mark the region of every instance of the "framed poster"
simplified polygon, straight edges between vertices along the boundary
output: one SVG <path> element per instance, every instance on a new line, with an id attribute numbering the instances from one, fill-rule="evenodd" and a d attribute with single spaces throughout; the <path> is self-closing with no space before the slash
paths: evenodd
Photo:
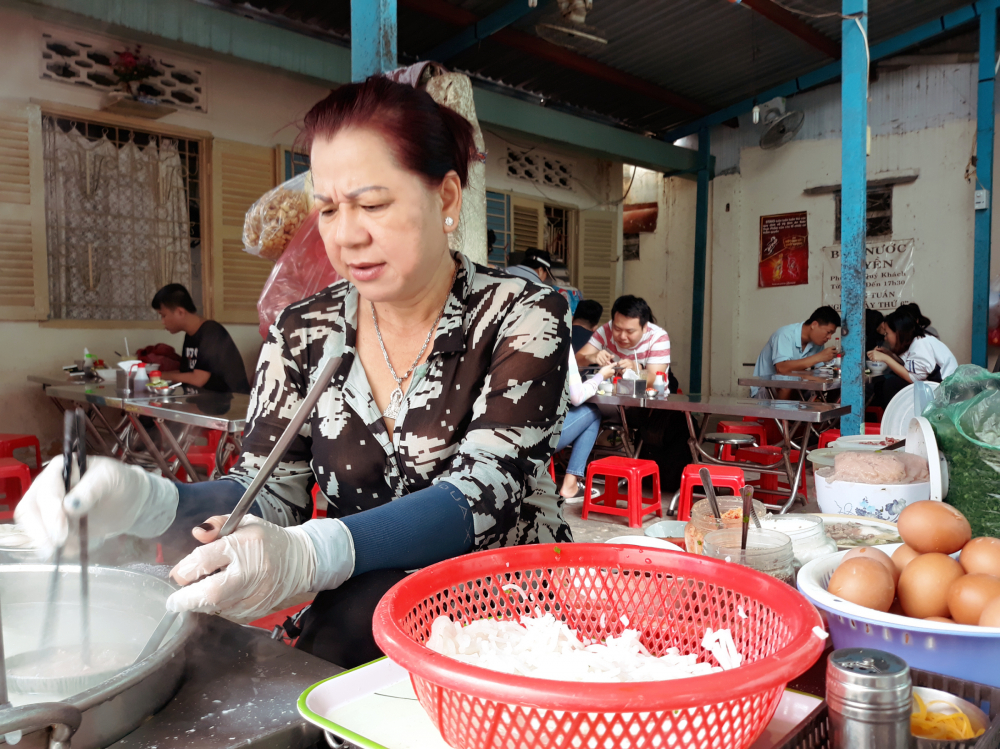
<path id="1" fill-rule="evenodd" d="M 809 256 L 807 218 L 807 211 L 765 216 L 760 217 L 760 243 L 758 287 L 763 288 L 808 284 L 808 262 Z"/>

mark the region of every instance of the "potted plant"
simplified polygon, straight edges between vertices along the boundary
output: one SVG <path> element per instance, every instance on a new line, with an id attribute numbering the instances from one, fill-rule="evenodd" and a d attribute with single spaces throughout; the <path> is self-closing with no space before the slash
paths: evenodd
<path id="1" fill-rule="evenodd" d="M 117 53 L 112 68 L 121 90 L 107 94 L 101 108 L 106 111 L 154 119 L 159 118 L 176 111 L 177 109 L 161 104 L 157 99 L 139 94 L 139 84 L 145 80 L 161 74 L 153 58 L 142 53 L 141 46 L 137 44 L 133 50 L 127 47 L 121 52 Z"/>

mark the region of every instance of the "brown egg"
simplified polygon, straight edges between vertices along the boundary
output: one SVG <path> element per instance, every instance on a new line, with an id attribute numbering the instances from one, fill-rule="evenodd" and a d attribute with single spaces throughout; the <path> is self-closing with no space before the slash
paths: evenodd
<path id="1" fill-rule="evenodd" d="M 983 609 L 993 600 L 1000 597 L 1000 578 L 976 573 L 963 575 L 952 583 L 948 591 L 948 607 L 952 617 L 957 623 L 975 625 L 979 622 Z"/>
<path id="2" fill-rule="evenodd" d="M 962 549 L 959 559 L 960 563 L 968 574 L 979 573 L 1000 577 L 1000 539 L 988 537 L 981 537 L 970 540 Z"/>
<path id="3" fill-rule="evenodd" d="M 857 558 L 842 561 L 833 574 L 827 588 L 830 593 L 852 603 L 884 612 L 888 611 L 893 601 L 895 591 L 892 577 L 884 565 L 873 559 Z"/>
<path id="4" fill-rule="evenodd" d="M 930 621 L 942 623 L 955 623 L 954 620 L 946 617 L 931 616 L 933 617 L 927 617 L 924 621 Z"/>
<path id="5" fill-rule="evenodd" d="M 892 559 L 889 555 L 879 549 L 872 547 L 863 546 L 852 549 L 845 554 L 842 562 L 852 558 L 864 558 L 873 559 L 885 566 L 892 576 L 894 585 L 897 582 L 900 572 L 896 567 Z"/>
<path id="6" fill-rule="evenodd" d="M 905 544 L 898 547 L 891 558 L 900 574 L 907 565 L 920 554 Z"/>
<path id="7" fill-rule="evenodd" d="M 924 619 L 933 616 L 945 617 L 949 616 L 948 599 L 948 591 L 952 583 L 965 573 L 958 562 L 945 554 L 937 553 L 927 553 L 919 556 L 909 563 L 900 575 L 897 588 L 897 594 L 903 609 L 907 616 Z"/>
<path id="8" fill-rule="evenodd" d="M 1000 599 L 995 599 L 984 608 L 977 625 L 985 627 L 1000 627 Z"/>
<path id="9" fill-rule="evenodd" d="M 905 616 L 905 613 L 902 608 L 899 602 L 898 598 L 895 598 L 892 603 L 888 611 L 888 613 L 901 616 Z"/>
<path id="10" fill-rule="evenodd" d="M 971 528 L 969 522 L 957 509 L 940 501 L 924 500 L 906 506 L 899 516 L 897 523 L 898 530 L 905 544 L 921 554 L 934 552 L 948 554 L 959 551 L 971 538 Z"/>

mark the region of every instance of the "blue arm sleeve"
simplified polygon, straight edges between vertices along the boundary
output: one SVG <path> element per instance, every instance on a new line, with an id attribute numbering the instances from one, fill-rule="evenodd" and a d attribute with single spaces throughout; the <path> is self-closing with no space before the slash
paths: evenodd
<path id="1" fill-rule="evenodd" d="M 175 519 L 165 534 L 160 538 L 166 562 L 177 561 L 201 544 L 191 535 L 191 530 L 213 516 L 231 513 L 246 489 L 236 481 L 222 480 L 201 482 L 192 484 L 184 483 L 177 484 L 179 498 Z M 256 501 L 251 507 L 248 514 L 260 516 L 261 512 Z"/>
<path id="2" fill-rule="evenodd" d="M 463 493 L 447 482 L 440 483 L 369 510 L 345 517 L 340 519 L 352 534 L 355 553 L 354 575 L 381 569 L 416 569 L 463 554 L 472 548 L 474 536 L 472 511 Z"/>

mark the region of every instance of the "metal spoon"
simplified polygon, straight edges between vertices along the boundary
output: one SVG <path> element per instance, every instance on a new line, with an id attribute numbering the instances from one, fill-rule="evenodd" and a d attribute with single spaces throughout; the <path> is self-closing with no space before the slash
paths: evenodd
<path id="1" fill-rule="evenodd" d="M 173 624 L 179 614 L 176 612 L 167 612 L 163 616 L 137 657 L 132 664 L 137 664 L 154 653 L 158 648 L 166 634 Z"/>
<path id="2" fill-rule="evenodd" d="M 757 515 L 752 501 L 753 497 L 753 485 L 746 485 L 742 491 L 748 496 L 745 501 L 749 501 L 750 515 L 752 521 L 756 529 L 760 529 L 762 527 Z"/>
<path id="3" fill-rule="evenodd" d="M 710 473 L 707 468 L 702 468 L 699 472 L 706 494 L 710 506 L 716 519 L 721 519 L 721 515 Z"/>

